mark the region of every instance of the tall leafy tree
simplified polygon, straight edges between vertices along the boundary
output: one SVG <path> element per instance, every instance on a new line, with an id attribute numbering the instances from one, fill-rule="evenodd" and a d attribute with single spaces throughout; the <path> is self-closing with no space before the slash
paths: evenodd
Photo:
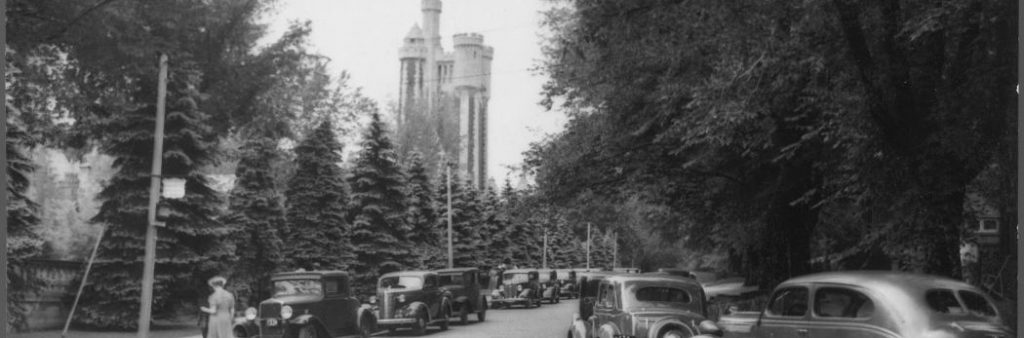
<path id="1" fill-rule="evenodd" d="M 236 171 L 236 183 L 230 194 L 229 213 L 225 222 L 231 228 L 236 260 L 232 263 L 234 280 L 233 284 L 237 285 L 236 298 L 243 304 L 254 306 L 260 301 L 270 297 L 268 281 L 271 274 L 278 269 L 282 261 L 282 240 L 279 234 L 285 225 L 284 211 L 281 195 L 276 188 L 270 162 L 277 157 L 276 141 L 265 137 L 256 137 L 246 142 L 241 149 L 241 158 Z"/>
<path id="2" fill-rule="evenodd" d="M 294 176 L 290 179 L 286 196 L 288 223 L 286 234 L 287 244 L 285 251 L 285 258 L 289 263 L 287 268 L 322 269 L 336 269 L 343 270 L 350 267 L 355 257 L 349 234 L 349 224 L 346 219 L 346 205 L 349 201 L 343 171 L 340 166 L 342 145 L 338 142 L 331 123 L 325 120 L 295 148 L 296 158 L 296 170 Z"/>
<path id="3" fill-rule="evenodd" d="M 208 116 L 197 108 L 198 94 L 193 90 L 197 73 L 177 68 L 171 75 L 164 141 L 163 176 L 186 178 L 186 196 L 181 199 L 164 201 L 172 212 L 164 226 L 157 229 L 157 264 L 153 303 L 154 313 L 170 310 L 174 299 L 195 299 L 210 274 L 223 272 L 230 249 L 222 244 L 228 230 L 216 220 L 220 196 L 210 186 L 200 169 L 214 163 L 216 141 L 206 120 Z M 97 262 L 81 302 L 81 313 L 76 318 L 80 323 L 97 327 L 131 329 L 138 324 L 140 285 L 146 226 L 155 114 L 155 105 L 145 104 L 136 109 L 116 114 L 107 122 L 110 135 L 103 151 L 118 157 L 114 164 L 119 170 L 99 196 L 104 201 L 100 213 L 91 220 L 106 225 L 106 235 L 100 245 Z M 138 101 L 156 97 L 155 81 L 143 79 Z"/>
<path id="4" fill-rule="evenodd" d="M 379 113 L 373 112 L 364 134 L 351 175 L 348 180 L 352 195 L 349 211 L 349 216 L 352 226 L 351 239 L 355 247 L 356 260 L 352 267 L 355 274 L 355 280 L 361 292 L 369 293 L 381 274 L 415 266 L 416 262 L 412 254 L 412 247 L 408 237 L 412 229 L 407 221 L 407 210 L 404 178 L 385 125 L 381 120 Z"/>

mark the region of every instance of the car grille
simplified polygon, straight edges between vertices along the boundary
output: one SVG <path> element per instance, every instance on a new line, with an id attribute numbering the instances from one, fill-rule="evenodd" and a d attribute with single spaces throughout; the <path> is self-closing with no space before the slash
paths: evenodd
<path id="1" fill-rule="evenodd" d="M 395 306 L 395 301 L 394 296 L 388 293 L 382 293 L 377 296 L 380 302 L 379 315 L 379 319 L 388 319 L 393 318 L 393 313 Z"/>
<path id="2" fill-rule="evenodd" d="M 511 298 L 515 298 L 518 297 L 518 293 L 516 289 L 516 284 L 506 284 L 505 286 L 504 284 L 505 297 Z"/>
<path id="3" fill-rule="evenodd" d="M 282 306 L 281 303 L 273 302 L 268 302 L 260 305 L 259 314 L 260 318 L 280 318 L 280 314 Z"/>

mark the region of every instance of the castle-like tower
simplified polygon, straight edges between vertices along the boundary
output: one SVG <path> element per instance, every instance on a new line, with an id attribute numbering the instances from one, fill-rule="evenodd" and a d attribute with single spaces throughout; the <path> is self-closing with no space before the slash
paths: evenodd
<path id="1" fill-rule="evenodd" d="M 493 48 L 484 44 L 482 35 L 474 33 L 454 34 L 453 39 L 453 52 L 445 52 L 440 42 L 439 26 L 442 7 L 441 0 L 422 0 L 422 28 L 415 24 L 406 36 L 399 52 L 401 71 L 399 99 L 399 124 L 403 119 L 402 115 L 410 113 L 411 107 L 425 107 L 427 111 L 433 111 L 438 107 L 445 106 L 458 107 L 451 111 L 437 111 L 441 114 L 458 114 L 459 144 L 458 154 L 459 168 L 464 176 L 479 188 L 483 188 L 487 181 L 487 104 L 489 100 L 491 82 L 490 78 Z"/>

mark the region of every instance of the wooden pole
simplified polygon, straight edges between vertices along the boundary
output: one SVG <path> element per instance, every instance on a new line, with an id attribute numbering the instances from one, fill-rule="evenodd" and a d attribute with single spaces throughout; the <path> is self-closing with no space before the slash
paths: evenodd
<path id="1" fill-rule="evenodd" d="M 149 333 L 149 326 L 151 318 L 152 297 L 154 280 L 156 241 L 156 209 L 160 193 L 160 178 L 162 166 L 162 157 L 167 73 L 167 55 L 162 53 L 159 57 L 159 75 L 157 105 L 154 140 L 151 181 L 148 212 L 143 276 L 138 329 L 138 338 L 147 338 Z"/>
<path id="2" fill-rule="evenodd" d="M 1024 7 L 1018 3 L 1018 36 L 1017 73 L 1017 148 L 1017 197 L 1016 201 L 1017 217 L 1017 237 L 1015 235 L 1017 252 L 1017 302 L 1017 331 L 1019 336 L 1024 334 L 1024 328 L 1020 325 L 1024 320 L 1024 301 L 1020 300 L 1024 292 L 1024 242 L 1021 238 L 1022 230 L 1020 225 L 1024 216 L 1024 173 L 1020 172 L 1024 164 L 1024 121 L 1020 118 L 1024 116 L 1024 98 L 1020 94 L 1020 85 L 1024 83 L 1024 53 L 1024 44 L 1020 40 L 1020 36 L 1024 35 L 1020 26 L 1020 22 L 1024 22 Z"/>
<path id="3" fill-rule="evenodd" d="M 547 269 L 547 263 L 548 241 L 548 235 L 547 231 L 544 232 L 543 243 L 542 264 L 542 269 Z"/>
<path id="4" fill-rule="evenodd" d="M 66 337 L 67 332 L 81 295 L 87 282 L 87 279 L 98 250 L 98 248 L 104 236 L 106 229 L 105 225 L 99 235 L 96 241 L 85 270 L 79 288 L 72 306 L 67 317 L 61 336 L 62 338 Z"/>
<path id="5" fill-rule="evenodd" d="M 7 276 L 8 268 L 8 258 L 6 245 L 8 232 L 8 206 L 7 195 L 8 177 L 6 170 L 8 163 L 6 151 L 7 141 L 7 130 L 6 85 L 0 87 L 0 97 L 4 97 L 4 103 L 0 109 L 0 135 L 3 139 L 4 149 L 0 153 L 0 167 L 4 168 L 4 175 L 0 175 L 0 211 L 2 211 L 2 216 L 0 216 L 0 243 L 5 243 L 3 250 L 0 250 L 0 270 L 4 272 L 3 278 L 0 278 L 0 325 L 3 325 L 1 330 L 2 336 L 6 336 L 9 321 L 8 306 L 9 299 L 8 294 L 8 280 Z M 0 0 L 0 51 L 6 51 L 6 25 L 7 21 L 6 16 L 6 9 L 7 5 L 6 0 Z M 0 74 L 6 74 L 6 61 L 0 64 Z"/>
<path id="6" fill-rule="evenodd" d="M 586 244 L 587 252 L 587 267 L 588 271 L 591 267 L 591 223 L 588 222 L 587 227 L 587 246 Z"/>
<path id="7" fill-rule="evenodd" d="M 447 210 L 448 208 L 447 216 L 448 230 L 447 228 L 448 246 L 448 268 L 454 268 L 453 242 L 452 207 L 451 184 L 451 169 L 450 165 L 446 165 L 447 189 Z"/>

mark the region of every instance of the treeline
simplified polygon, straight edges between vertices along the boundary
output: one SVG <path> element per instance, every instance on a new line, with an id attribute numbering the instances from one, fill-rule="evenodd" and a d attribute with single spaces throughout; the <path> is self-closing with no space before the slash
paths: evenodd
<path id="1" fill-rule="evenodd" d="M 186 197 L 164 202 L 171 212 L 158 232 L 154 312 L 157 317 L 195 309 L 206 295 L 206 279 L 225 274 L 243 305 L 252 305 L 270 295 L 269 274 L 298 269 L 338 269 L 352 272 L 358 292 L 369 292 L 379 274 L 400 269 L 440 268 L 446 265 L 447 185 L 427 168 L 440 168 L 437 154 L 398 156 L 377 105 L 347 84 L 348 76 L 327 74 L 328 58 L 308 51 L 309 23 L 295 23 L 279 38 L 261 47 L 267 28 L 261 21 L 274 10 L 272 0 L 71 1 L 63 0 L 16 0 L 8 2 L 7 103 L 9 128 L 7 148 L 12 197 L 9 211 L 12 297 L 12 326 L 23 329 L 27 310 L 20 302 L 42 284 L 24 271 L 27 258 L 39 257 L 46 238 L 39 235 L 43 214 L 54 223 L 60 216 L 46 210 L 26 195 L 32 177 L 51 178 L 50 174 L 31 176 L 34 165 L 27 154 L 34 149 L 58 149 L 72 159 L 83 159 L 94 150 L 112 158 L 113 173 L 97 195 L 99 212 L 80 227 L 103 229 L 96 261 L 75 317 L 77 323 L 92 327 L 130 329 L 137 325 L 157 94 L 157 54 L 167 53 L 170 63 L 162 175 L 186 178 Z M 474 189 L 455 174 L 451 190 L 456 266 L 496 266 L 507 258 L 520 265 L 540 266 L 543 232 L 550 232 L 551 266 L 569 267 L 585 264 L 579 227 L 542 210 L 532 192 L 513 189 L 507 181 L 501 192 Z M 597 232 L 594 243 L 594 266 L 607 265 L 609 253 L 606 237 Z M 223 177 L 234 177 L 226 196 L 212 187 L 224 184 Z M 60 190 L 51 182 L 37 182 L 48 191 Z M 68 215 L 79 206 L 60 206 Z"/>
<path id="2" fill-rule="evenodd" d="M 566 209 L 573 222 L 591 221 L 605 229 L 631 228 L 659 239 L 644 246 L 629 245 L 629 254 L 655 261 L 669 259 L 657 246 L 682 247 L 675 256 L 684 264 L 742 273 L 753 283 L 768 287 L 788 277 L 824 269 L 896 269 L 966 277 L 972 272 L 961 268 L 960 245 L 977 241 L 979 199 L 998 214 L 1000 246 L 981 260 L 1013 269 L 1015 235 L 1015 131 L 1016 1 L 781 1 L 555 0 L 546 14 L 547 40 L 540 69 L 552 77 L 545 87 L 545 103 L 569 114 L 567 130 L 533 146 L 528 163 L 544 200 Z"/>

